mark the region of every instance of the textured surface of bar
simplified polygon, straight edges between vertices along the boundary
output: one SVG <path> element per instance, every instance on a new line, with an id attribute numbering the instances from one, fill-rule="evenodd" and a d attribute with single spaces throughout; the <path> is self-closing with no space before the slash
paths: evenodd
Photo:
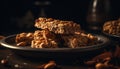
<path id="1" fill-rule="evenodd" d="M 42 30 L 36 30 L 34 33 L 34 40 L 32 40 L 31 45 L 32 48 L 57 48 L 58 47 L 58 43 L 59 43 L 56 38 L 56 35 L 50 31 L 46 29 Z"/>
<path id="2" fill-rule="evenodd" d="M 103 31 L 107 33 L 116 35 L 120 35 L 120 19 L 118 20 L 114 20 L 105 22 L 105 24 L 103 26 Z"/>
<path id="3" fill-rule="evenodd" d="M 42 29 L 46 29 L 47 27 L 48 30 L 53 32 L 57 34 L 74 34 L 74 32 L 80 31 L 81 27 L 80 29 L 80 25 L 72 21 L 67 21 L 59 20 L 51 18 L 40 18 L 36 19 L 35 23 L 35 27 Z"/>
<path id="4" fill-rule="evenodd" d="M 69 35 L 65 36 L 61 36 L 64 41 L 64 46 L 71 48 L 81 47 L 88 46 L 95 45 L 99 42 L 98 41 L 97 37 L 93 36 L 94 35 L 81 33 L 79 34 Z"/>

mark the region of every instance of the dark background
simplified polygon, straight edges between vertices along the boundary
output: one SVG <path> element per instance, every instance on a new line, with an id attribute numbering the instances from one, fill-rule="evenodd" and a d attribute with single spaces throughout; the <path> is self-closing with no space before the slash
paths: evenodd
<path id="1" fill-rule="evenodd" d="M 34 19 L 34 20 L 39 17 L 40 16 L 36 16 L 38 15 L 40 10 L 40 5 L 39 7 L 34 5 L 34 2 L 38 0 L 35 0 L 1 0 L 0 2 L 1 6 L 0 15 L 0 35 L 7 35 L 14 34 L 24 31 L 22 32 L 26 31 L 30 31 L 34 30 L 34 27 L 26 28 L 26 26 L 22 27 L 19 27 L 17 23 L 14 21 L 16 18 L 20 18 L 24 17 L 27 12 L 30 11 L 32 12 Z M 51 3 L 50 5 L 45 7 L 45 12 L 47 16 L 45 17 L 50 17 L 58 19 L 67 20 L 71 20 L 76 22 L 80 24 L 84 28 L 86 24 L 86 15 L 88 10 L 89 4 L 91 0 L 47 0 Z M 110 6 L 111 10 L 110 13 L 111 17 L 111 21 L 113 19 L 118 19 L 120 15 L 120 1 L 118 0 L 110 0 Z M 46 1 L 44 0 L 39 0 L 40 1 Z M 33 25 L 34 23 L 34 22 L 33 20 Z"/>

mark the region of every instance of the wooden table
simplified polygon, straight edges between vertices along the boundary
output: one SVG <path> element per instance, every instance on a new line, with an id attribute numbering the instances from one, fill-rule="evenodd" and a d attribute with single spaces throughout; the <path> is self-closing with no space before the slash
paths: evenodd
<path id="1" fill-rule="evenodd" d="M 20 57 L 18 58 L 18 56 L 16 58 L 14 53 L 10 50 L 5 48 L 0 48 L 0 62 L 3 59 L 7 58 L 7 57 L 10 57 L 9 61 L 11 64 L 10 64 L 12 67 L 7 67 L 2 64 L 0 64 L 0 69 L 13 69 L 15 65 L 17 66 L 17 64 L 19 64 L 25 66 L 25 68 L 24 67 L 22 69 L 26 69 L 27 68 L 27 69 L 33 69 L 32 67 L 31 68 L 29 66 L 32 64 L 32 65 L 34 65 L 34 66 L 38 64 L 38 62 L 36 63 L 35 62 L 31 62 L 32 61 L 26 60 L 25 61 L 23 59 L 20 59 Z M 64 63 L 67 63 L 63 61 L 63 64 L 62 65 L 61 64 L 58 64 L 59 62 L 58 63 L 56 62 L 56 64 L 58 64 L 62 69 L 95 69 L 93 67 L 88 67 L 84 65 L 81 65 L 81 64 L 77 64 L 77 62 L 79 62 L 79 61 L 76 61 L 76 63 L 71 63 L 69 62 L 68 64 L 64 64 Z M 20 68 L 15 68 L 15 69 L 20 69 Z M 27 65 L 24 65 L 24 64 L 27 64 Z M 27 66 L 27 65 L 29 65 Z M 44 61 L 44 60 L 43 60 Z M 41 63 L 41 62 L 40 62 Z M 70 63 L 70 64 L 69 63 Z M 28 68 L 27 68 L 28 67 Z M 35 69 L 35 68 L 34 69 Z M 36 68 L 37 69 L 37 68 Z"/>

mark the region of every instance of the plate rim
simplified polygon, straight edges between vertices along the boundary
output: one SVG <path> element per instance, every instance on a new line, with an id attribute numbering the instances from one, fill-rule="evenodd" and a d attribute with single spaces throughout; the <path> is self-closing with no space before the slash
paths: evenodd
<path id="1" fill-rule="evenodd" d="M 108 33 L 103 31 L 103 35 L 104 33 L 107 37 L 108 36 L 116 38 L 120 38 L 120 36 L 119 35 L 111 34 Z"/>

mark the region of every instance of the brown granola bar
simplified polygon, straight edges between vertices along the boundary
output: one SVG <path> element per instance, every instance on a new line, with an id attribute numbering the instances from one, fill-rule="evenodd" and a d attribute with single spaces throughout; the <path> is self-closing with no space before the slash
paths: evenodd
<path id="1" fill-rule="evenodd" d="M 16 35 L 15 42 L 16 42 L 18 46 L 25 46 L 31 44 L 31 40 L 32 42 L 34 35 L 33 37 L 33 33 L 21 33 Z"/>
<path id="2" fill-rule="evenodd" d="M 120 35 L 120 20 L 113 20 L 111 21 L 104 22 L 106 23 L 103 25 L 103 31 L 107 33 L 116 35 Z"/>
<path id="3" fill-rule="evenodd" d="M 37 19 L 36 19 L 35 23 L 35 27 L 42 29 L 46 29 L 47 27 L 48 30 L 53 32 L 57 34 L 73 34 L 75 32 L 80 31 L 81 27 L 80 29 L 80 25 L 72 21 L 64 21 L 50 18 L 39 18 Z"/>
<path id="4" fill-rule="evenodd" d="M 70 35 L 64 36 L 66 35 L 62 36 L 60 37 L 62 37 L 64 41 L 64 45 L 67 47 L 73 48 L 86 46 L 95 45 L 97 43 L 98 39 L 94 36 L 90 34 L 87 34 L 82 33 L 78 34 Z"/>
<path id="5" fill-rule="evenodd" d="M 56 38 L 56 35 L 48 30 L 46 29 L 42 30 L 38 30 L 34 32 L 34 40 L 32 40 L 31 47 L 34 48 L 57 48 L 58 46 L 58 42 Z"/>
<path id="6" fill-rule="evenodd" d="M 49 39 L 43 39 L 45 38 L 37 40 L 32 40 L 31 47 L 34 48 L 58 48 L 58 43 L 56 41 Z"/>
<path id="7" fill-rule="evenodd" d="M 56 39 L 56 35 L 52 32 L 47 29 L 43 29 L 45 30 L 36 30 L 34 33 L 34 40 L 45 38 L 46 39 L 54 39 L 52 40 Z"/>

